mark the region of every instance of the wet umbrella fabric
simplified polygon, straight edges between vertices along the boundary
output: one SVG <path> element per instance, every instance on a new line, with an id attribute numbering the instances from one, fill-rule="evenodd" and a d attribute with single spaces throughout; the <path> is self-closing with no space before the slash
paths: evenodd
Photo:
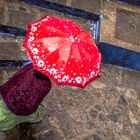
<path id="1" fill-rule="evenodd" d="M 76 86 L 84 88 L 87 84 L 99 77 L 100 77 L 101 57 L 101 55 L 93 40 L 91 36 L 77 25 L 74 21 L 66 19 L 51 17 L 52 16 L 47 16 L 42 19 L 37 21 L 33 23 L 28 26 L 28 32 L 25 39 L 24 44 L 24 46 L 27 50 L 32 60 L 34 68 L 47 76 L 52 79 L 53 79 L 56 84 L 63 85 L 69 85 Z"/>

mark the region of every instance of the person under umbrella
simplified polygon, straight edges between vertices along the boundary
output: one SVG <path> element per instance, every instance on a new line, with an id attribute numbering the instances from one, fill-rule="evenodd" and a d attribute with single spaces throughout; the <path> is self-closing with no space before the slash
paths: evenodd
<path id="1" fill-rule="evenodd" d="M 38 122 L 42 120 L 44 115 L 45 115 L 45 107 L 41 104 L 40 106 L 40 104 L 44 98 L 49 92 L 51 88 L 51 82 L 49 78 L 43 75 L 39 72 L 33 69 L 33 68 L 32 64 L 28 64 L 14 74 L 14 76 L 0 87 L 0 92 L 2 96 L 3 99 L 0 100 L 0 131 L 3 131 L 11 129 L 17 125 L 18 124 L 25 122 L 29 122 L 33 123 Z"/>
<path id="2" fill-rule="evenodd" d="M 22 122 L 37 122 L 41 120 L 45 110 L 43 106 L 39 105 L 43 99 L 48 93 L 51 87 L 50 79 L 52 79 L 56 84 L 61 85 L 67 85 L 79 87 L 84 88 L 92 81 L 100 77 L 101 61 L 101 55 L 93 40 L 91 36 L 77 25 L 74 21 L 55 17 L 47 16 L 42 19 L 37 21 L 33 23 L 28 25 L 28 31 L 23 45 L 31 57 L 32 63 L 26 66 L 20 70 L 7 82 L 1 87 L 0 91 L 3 98 L 0 103 L 0 113 L 1 117 L 0 122 L 0 130 L 7 130 Z M 8 107 L 10 110 L 9 112 Z"/>
<path id="3" fill-rule="evenodd" d="M 32 23 L 28 25 L 28 31 L 23 45 L 26 49 L 31 58 L 34 68 L 35 69 L 39 71 L 51 79 L 57 84 L 60 85 L 65 85 L 74 86 L 82 88 L 84 88 L 92 81 L 100 77 L 101 65 L 101 54 L 94 41 L 91 35 L 77 25 L 74 21 L 67 19 L 58 18 L 50 16 L 47 16 L 42 19 Z"/>

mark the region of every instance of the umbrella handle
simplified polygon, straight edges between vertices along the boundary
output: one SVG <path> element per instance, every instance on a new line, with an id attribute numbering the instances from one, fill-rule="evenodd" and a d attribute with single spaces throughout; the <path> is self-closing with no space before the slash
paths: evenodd
<path id="1" fill-rule="evenodd" d="M 46 76 L 40 72 L 34 69 L 33 70 L 34 72 L 36 77 L 41 79 L 44 80 L 48 81 L 48 80 L 47 76 Z"/>

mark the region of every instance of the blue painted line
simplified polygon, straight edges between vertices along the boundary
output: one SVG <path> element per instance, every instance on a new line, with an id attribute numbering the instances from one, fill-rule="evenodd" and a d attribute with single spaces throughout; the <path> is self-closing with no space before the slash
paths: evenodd
<path id="1" fill-rule="evenodd" d="M 99 49 L 102 55 L 103 59 L 103 63 L 111 64 L 119 66 L 126 68 L 132 69 L 135 70 L 140 71 L 140 53 L 136 52 L 126 49 L 113 45 L 107 43 L 101 42 L 99 44 Z"/>
<path id="2" fill-rule="evenodd" d="M 26 30 L 17 28 L 15 27 L 8 26 L 1 24 L 0 25 L 0 34 L 8 35 L 12 35 L 16 36 L 25 37 L 25 36 L 27 32 Z"/>
<path id="3" fill-rule="evenodd" d="M 100 15 L 98 14 L 96 14 L 86 11 L 75 8 L 74 8 L 60 4 L 52 2 L 51 2 L 44 0 L 20 0 L 20 1 L 28 3 L 28 4 L 37 6 L 41 8 L 46 9 L 54 10 L 56 11 L 65 13 L 70 15 L 79 17 L 87 20 L 91 20 L 98 21 L 100 19 Z"/>
<path id="4" fill-rule="evenodd" d="M 117 0 L 120 2 L 131 4 L 135 6 L 136 6 L 140 7 L 140 0 Z"/>
<path id="5" fill-rule="evenodd" d="M 10 68 L 21 67 L 26 65 L 32 62 L 29 60 L 0 60 L 0 68 Z"/>

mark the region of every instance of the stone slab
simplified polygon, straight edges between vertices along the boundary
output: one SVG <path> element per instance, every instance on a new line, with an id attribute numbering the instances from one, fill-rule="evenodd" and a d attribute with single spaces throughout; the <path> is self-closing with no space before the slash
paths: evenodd
<path id="1" fill-rule="evenodd" d="M 28 24 L 36 20 L 37 20 L 37 15 L 33 13 L 29 13 L 19 10 L 15 11 L 17 10 L 10 9 L 8 10 L 9 16 L 9 20 L 7 24 L 14 27 L 19 27 L 23 29 L 27 28 Z"/>
<path id="2" fill-rule="evenodd" d="M 19 59 L 20 48 L 18 48 L 16 43 L 11 42 L 7 43 L 9 42 L 0 42 L 0 60 L 8 60 Z"/>
<path id="3" fill-rule="evenodd" d="M 4 7 L 0 7 L 0 23 L 3 23 L 4 19 Z"/>
<path id="4" fill-rule="evenodd" d="M 82 10 L 88 11 L 94 13 L 100 13 L 101 7 L 101 0 L 87 0 L 89 1 L 83 0 L 72 0 L 72 5 L 70 6 L 80 9 L 84 9 Z"/>
<path id="5" fill-rule="evenodd" d="M 116 29 L 115 36 L 116 38 L 124 41 L 127 42 L 138 45 L 140 45 L 140 14 L 138 13 L 137 13 L 123 9 L 119 8 L 117 9 L 116 22 Z"/>
<path id="6" fill-rule="evenodd" d="M 111 66 L 103 65 L 104 75 L 102 78 L 102 83 L 106 84 L 106 86 L 102 88 L 98 88 L 94 87 L 94 81 L 92 85 L 88 85 L 85 89 L 75 88 L 75 89 L 69 86 L 58 86 L 52 83 L 52 88 L 50 92 L 44 100 L 43 103 L 46 107 L 46 114 L 44 118 L 40 123 L 34 124 L 23 124 L 19 125 L 15 128 L 5 133 L 6 135 L 6 140 L 10 140 L 14 139 L 17 140 L 21 139 L 40 140 L 44 140 L 48 139 L 53 140 L 94 140 L 120 140 L 125 139 L 130 140 L 134 140 L 139 138 L 139 129 L 140 123 L 139 112 L 139 91 L 134 85 L 130 87 L 122 84 L 118 85 L 110 83 L 108 79 L 114 74 L 114 79 L 117 79 L 119 72 L 116 76 L 116 71 L 120 69 Z M 134 84 L 139 86 L 139 82 L 138 84 L 140 74 L 138 72 L 136 77 L 133 76 L 134 70 L 124 74 L 126 78 L 119 79 L 128 84 Z M 4 82 L 13 72 L 9 73 L 11 71 L 7 70 L 8 71 L 2 71 L 4 79 L 3 78 Z M 129 94 L 135 94 L 135 99 L 133 95 L 128 97 L 128 90 L 136 89 L 134 93 Z M 128 83 L 134 77 L 137 82 Z M 109 68 L 111 70 L 108 72 Z"/>
<path id="7" fill-rule="evenodd" d="M 19 45 L 15 42 L 0 42 L 0 60 L 24 60 L 22 59 L 27 58 L 27 54 L 25 50 L 20 48 L 22 47 L 21 46 L 17 46 Z"/>

